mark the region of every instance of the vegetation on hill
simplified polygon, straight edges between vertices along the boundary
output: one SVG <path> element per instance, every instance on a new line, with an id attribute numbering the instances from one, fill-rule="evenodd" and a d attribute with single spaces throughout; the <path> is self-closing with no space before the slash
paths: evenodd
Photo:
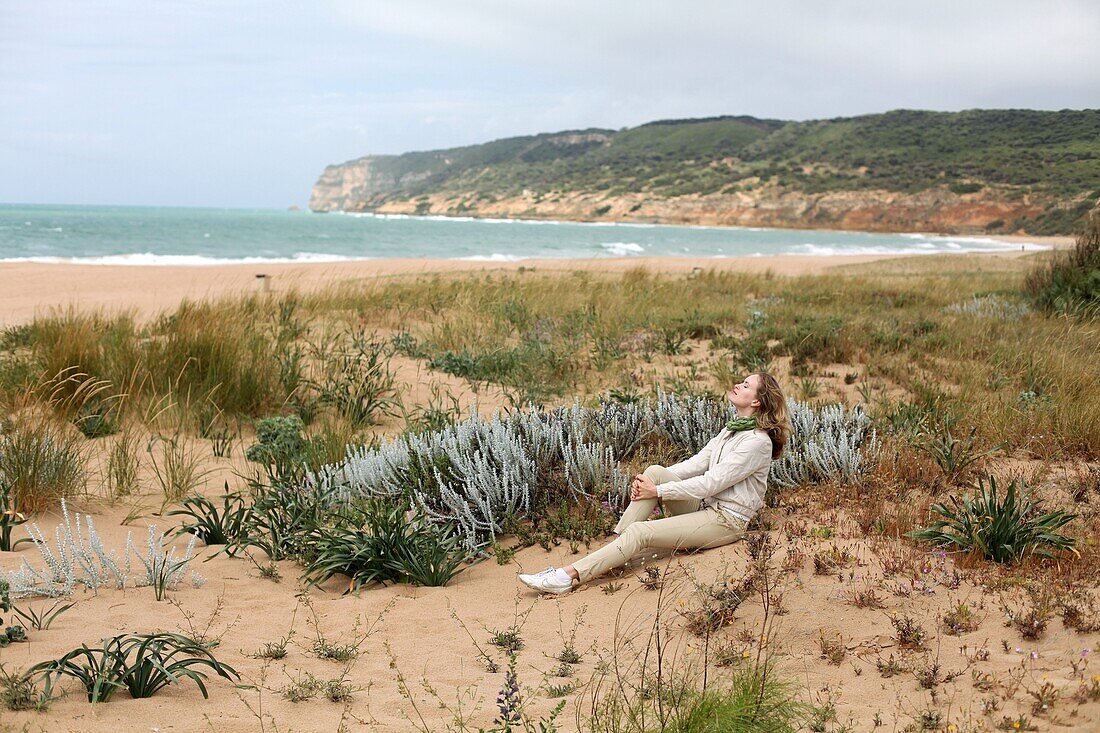
<path id="1" fill-rule="evenodd" d="M 816 193 L 877 190 L 913 194 L 941 188 L 957 195 L 980 193 L 1004 201 L 1038 195 L 1044 213 L 1018 222 L 1000 222 L 997 228 L 1012 231 L 1022 228 L 1033 234 L 1072 233 L 1100 195 L 1100 110 L 971 110 L 960 112 L 897 110 L 888 113 L 799 122 L 736 117 L 659 121 L 621 130 L 591 129 L 509 138 L 461 148 L 367 158 L 376 182 L 355 205 L 365 208 L 436 194 L 467 198 L 462 207 L 476 208 L 477 202 L 534 193 L 535 199 L 579 192 L 616 196 L 635 193 L 658 198 L 743 192 L 769 187 L 778 192 Z"/>
<path id="2" fill-rule="evenodd" d="M 1073 249 L 1059 253 L 1029 273 L 1025 283 L 1027 290 L 1037 305 L 1049 312 L 1062 312 L 1093 316 L 1100 311 L 1100 210 L 1090 216 L 1086 229 L 1078 236 Z"/>

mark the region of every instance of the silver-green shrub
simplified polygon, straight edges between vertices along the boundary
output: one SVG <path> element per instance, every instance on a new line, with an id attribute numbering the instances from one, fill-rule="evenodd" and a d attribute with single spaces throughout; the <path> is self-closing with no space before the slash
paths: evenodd
<path id="1" fill-rule="evenodd" d="M 790 488 L 806 484 L 836 481 L 843 483 L 856 483 L 870 466 L 877 449 L 877 436 L 872 426 L 871 418 L 859 407 L 847 411 L 841 403 L 815 409 L 806 404 L 789 399 L 787 403 L 792 429 L 792 435 L 783 456 L 772 463 L 769 479 L 772 484 L 780 488 Z"/>
<path id="2" fill-rule="evenodd" d="M 666 393 L 658 386 L 657 391 L 657 401 L 653 414 L 654 426 L 674 443 L 692 454 L 698 453 L 725 425 L 736 413 L 731 405 L 702 397 L 680 397 L 675 394 Z"/>
<path id="3" fill-rule="evenodd" d="M 647 436 L 660 432 L 686 453 L 698 452 L 734 414 L 732 406 L 702 397 L 683 398 L 658 390 L 656 405 L 607 403 L 588 409 L 578 402 L 544 412 L 533 407 L 508 414 L 498 412 L 486 419 L 471 411 L 470 417 L 438 431 L 406 434 L 373 448 L 349 448 L 345 460 L 306 476 L 309 488 L 347 500 L 356 497 L 407 497 L 420 512 L 440 526 L 451 526 L 471 553 L 496 538 L 509 516 L 524 517 L 559 497 L 592 497 L 620 510 L 627 500 L 630 476 L 619 467 L 618 460 L 635 450 Z M 846 411 L 841 404 L 817 409 L 789 400 L 794 433 L 787 454 L 772 466 L 771 483 L 781 488 L 825 480 L 852 482 L 861 476 L 876 445 L 869 418 L 860 410 Z"/>
<path id="4" fill-rule="evenodd" d="M 70 514 L 67 504 L 62 500 L 62 522 L 57 525 L 54 534 L 55 544 L 51 544 L 36 522 L 26 528 L 44 564 L 44 568 L 34 568 L 25 556 L 18 570 L 1 576 L 10 581 L 12 597 L 44 596 L 59 597 L 71 595 L 79 585 L 94 592 L 105 586 L 120 588 L 149 585 L 157 567 L 174 567 L 168 588 L 175 588 L 186 574 L 194 546 L 194 535 L 183 556 L 176 556 L 174 550 L 164 548 L 165 537 L 150 525 L 147 555 L 141 555 L 132 544 L 132 533 L 128 534 L 125 547 L 121 553 L 107 548 L 96 531 L 92 517 L 78 513 Z M 145 575 L 132 576 L 131 553 L 146 567 Z M 199 575 L 192 573 L 196 585 L 203 582 Z"/>

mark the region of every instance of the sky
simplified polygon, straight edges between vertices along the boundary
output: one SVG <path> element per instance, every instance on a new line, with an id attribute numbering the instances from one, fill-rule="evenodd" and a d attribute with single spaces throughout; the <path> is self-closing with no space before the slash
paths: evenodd
<path id="1" fill-rule="evenodd" d="M 478 143 L 509 136 L 592 127 L 619 129 L 658 119 L 734 115 L 799 120 L 858 115 L 901 108 L 949 111 L 976 108 L 1082 109 L 1100 106 L 1100 2 L 1093 0 L 753 1 L 542 0 L 243 1 L 235 0 L 0 0 L 0 203 L 117 204 L 280 208 L 303 204 L 324 166 L 358 157 Z"/>

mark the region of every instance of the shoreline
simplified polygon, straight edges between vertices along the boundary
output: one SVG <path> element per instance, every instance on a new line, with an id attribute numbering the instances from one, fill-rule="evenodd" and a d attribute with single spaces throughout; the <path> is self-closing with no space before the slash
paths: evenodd
<path id="1" fill-rule="evenodd" d="M 349 281 L 469 271 L 620 272 L 642 267 L 658 272 L 688 273 L 699 269 L 793 276 L 819 274 L 838 268 L 886 260 L 927 257 L 931 255 L 895 254 L 853 255 L 798 255 L 727 257 L 606 257 L 586 259 L 536 258 L 511 261 L 393 258 L 315 263 L 258 263 L 215 265 L 113 265 L 23 262 L 0 262 L 0 327 L 24 323 L 55 309 L 76 308 L 82 310 L 116 312 L 131 310 L 139 317 L 150 317 L 177 306 L 181 301 L 322 288 Z M 1014 250 L 995 253 L 957 253 L 938 256 L 997 260 L 1034 254 L 1034 250 Z M 1034 242 L 1057 248 L 1065 246 L 1067 238 L 1019 238 L 1018 242 Z"/>

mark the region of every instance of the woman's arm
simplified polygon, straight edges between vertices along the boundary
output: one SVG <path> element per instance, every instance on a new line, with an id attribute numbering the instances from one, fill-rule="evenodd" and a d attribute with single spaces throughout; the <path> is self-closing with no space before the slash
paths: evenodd
<path id="1" fill-rule="evenodd" d="M 706 444 L 700 452 L 684 461 L 675 464 L 666 468 L 682 480 L 701 475 L 709 468 L 710 456 L 718 441 L 728 431 L 724 428 Z"/>
<path id="2" fill-rule="evenodd" d="M 657 486 L 657 496 L 663 499 L 703 499 L 719 493 L 738 483 L 759 470 L 770 466 L 772 448 L 770 439 L 766 436 L 753 434 L 715 466 L 701 475 L 687 478 L 679 481 L 663 483 Z"/>

